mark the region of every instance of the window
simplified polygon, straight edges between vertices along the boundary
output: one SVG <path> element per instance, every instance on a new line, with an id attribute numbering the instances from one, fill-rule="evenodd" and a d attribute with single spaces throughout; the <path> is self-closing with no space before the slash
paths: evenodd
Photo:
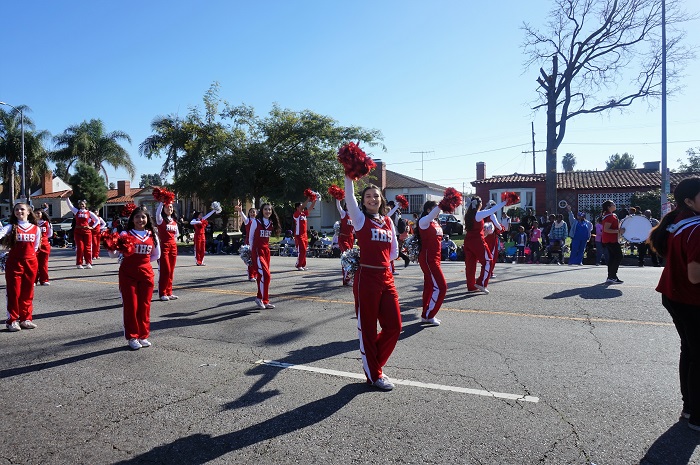
<path id="1" fill-rule="evenodd" d="M 531 208 L 535 211 L 535 201 L 536 201 L 534 188 L 527 188 L 525 189 L 504 189 L 494 190 L 490 191 L 490 199 L 496 202 L 500 202 L 502 193 L 507 192 L 516 192 L 520 197 L 521 203 L 509 206 L 509 208 L 518 207 L 524 209 Z"/>
<path id="2" fill-rule="evenodd" d="M 407 212 L 402 209 L 402 213 L 421 212 L 425 202 L 423 194 L 412 194 L 407 196 L 409 203 L 409 207 Z"/>

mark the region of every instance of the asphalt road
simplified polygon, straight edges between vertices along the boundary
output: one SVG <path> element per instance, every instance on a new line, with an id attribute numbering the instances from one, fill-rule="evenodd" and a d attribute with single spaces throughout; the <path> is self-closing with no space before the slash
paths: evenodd
<path id="1" fill-rule="evenodd" d="M 467 295 L 462 263 L 443 262 L 449 288 L 438 328 L 420 325 L 421 269 L 415 264 L 400 270 L 397 280 L 405 330 L 384 372 L 398 383 L 391 393 L 368 388 L 362 375 L 351 289 L 342 287 L 338 259 L 310 259 L 307 273 L 294 270 L 294 258 L 272 257 L 271 300 L 278 308 L 261 311 L 254 306 L 255 283 L 247 282 L 243 262 L 236 256 L 206 256 L 206 267 L 197 267 L 191 254 L 180 255 L 175 277 L 176 302 L 152 301 L 152 347 L 131 352 L 123 339 L 116 262 L 103 255 L 92 270 L 75 270 L 72 251 L 57 249 L 50 259 L 51 286 L 36 287 L 35 320 L 39 328 L 15 333 L 0 331 L 2 406 L 0 464 L 366 464 L 700 464 L 700 454 L 696 450 L 700 436 L 678 419 L 681 406 L 677 377 L 679 338 L 654 289 L 661 269 L 625 267 L 618 273 L 624 285 L 605 286 L 606 267 L 498 264 L 490 295 Z"/>

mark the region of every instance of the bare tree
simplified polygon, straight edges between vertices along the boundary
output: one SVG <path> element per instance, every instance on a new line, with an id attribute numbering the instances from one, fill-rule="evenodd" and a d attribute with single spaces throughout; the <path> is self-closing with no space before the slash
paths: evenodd
<path id="1" fill-rule="evenodd" d="M 532 109 L 547 108 L 546 181 L 547 209 L 556 212 L 556 187 L 557 149 L 564 139 L 568 120 L 578 115 L 604 112 L 615 108 L 624 109 L 637 100 L 651 100 L 660 97 L 662 78 L 662 3 L 665 1 L 665 24 L 670 33 L 666 41 L 667 67 L 667 82 L 676 82 L 685 61 L 693 56 L 691 51 L 682 46 L 683 33 L 673 27 L 689 18 L 681 9 L 680 0 L 554 0 L 555 6 L 549 14 L 544 32 L 524 23 L 525 38 L 523 46 L 528 58 L 525 66 L 540 65 L 538 81 L 539 103 Z M 542 68 L 551 61 L 551 72 Z"/>

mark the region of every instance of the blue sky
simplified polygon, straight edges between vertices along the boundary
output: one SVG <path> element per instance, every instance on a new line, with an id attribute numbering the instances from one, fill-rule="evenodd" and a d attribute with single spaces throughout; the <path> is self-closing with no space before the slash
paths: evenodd
<path id="1" fill-rule="evenodd" d="M 159 172 L 163 159 L 146 160 L 138 155 L 138 145 L 151 134 L 150 123 L 156 115 L 187 114 L 192 106 L 202 107 L 202 97 L 214 80 L 220 83 L 220 96 L 231 104 L 251 104 L 260 116 L 268 113 L 273 103 L 297 111 L 307 109 L 332 117 L 342 124 L 382 130 L 387 152 L 374 151 L 373 155 L 386 161 L 390 170 L 458 189 L 475 179 L 475 162 L 485 161 L 488 175 L 532 172 L 531 139 L 531 122 L 535 122 L 536 149 L 545 149 L 545 113 L 530 111 L 536 95 L 538 68 L 524 69 L 522 23 L 541 26 L 553 2 L 545 0 L 490 2 L 442 1 L 264 1 L 51 1 L 3 2 L 3 71 L 0 75 L 0 101 L 29 106 L 36 126 L 57 135 L 71 125 L 94 118 L 102 119 L 108 131 L 119 130 L 129 133 L 134 143 L 126 146 L 139 170 L 132 183 L 137 186 L 141 174 Z M 614 153 L 631 152 L 637 164 L 661 159 L 660 103 L 649 106 L 642 101 L 624 113 L 583 116 L 571 120 L 559 153 L 574 152 L 578 169 L 605 169 L 605 161 Z M 700 146 L 700 65 L 697 60 L 687 66 L 683 93 L 668 99 L 668 164 L 673 169 L 688 148 Z M 700 44 L 699 19 L 686 24 L 687 44 Z M 124 171 L 107 170 L 111 181 L 129 178 Z M 536 156 L 536 172 L 544 172 L 544 153 Z M 700 8 L 687 0 L 685 7 L 695 14 Z"/>

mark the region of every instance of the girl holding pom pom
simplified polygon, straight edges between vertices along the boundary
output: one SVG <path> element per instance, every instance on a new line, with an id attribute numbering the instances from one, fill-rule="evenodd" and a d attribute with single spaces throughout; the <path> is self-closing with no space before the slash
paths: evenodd
<path id="1" fill-rule="evenodd" d="M 469 201 L 467 210 L 465 214 L 465 231 L 464 248 L 466 268 L 466 279 L 468 292 L 474 292 L 481 291 L 488 294 L 487 286 L 492 272 L 492 254 L 485 240 L 484 231 L 484 219 L 488 217 L 502 208 L 508 203 L 508 200 L 504 200 L 490 208 L 486 210 L 482 210 L 482 199 L 478 196 L 472 196 Z M 478 279 L 475 279 L 476 267 L 477 262 L 481 264 L 481 271 Z"/>
<path id="2" fill-rule="evenodd" d="M 398 296 L 391 271 L 391 262 L 398 257 L 398 245 L 395 228 L 390 218 L 386 215 L 386 202 L 378 187 L 370 184 L 361 193 L 361 208 L 357 203 L 354 194 L 354 182 L 350 176 L 360 174 L 366 170 L 344 164 L 341 156 L 345 147 L 339 153 L 339 160 L 346 166 L 345 188 L 348 213 L 353 223 L 357 240 L 361 251 L 360 264 L 355 274 L 353 287 L 358 325 L 358 332 L 364 371 L 369 383 L 381 390 L 391 390 L 395 385 L 383 374 L 383 369 L 394 349 L 399 338 L 402 325 Z M 381 331 L 377 333 L 377 321 L 381 327 Z M 363 158 L 360 163 L 368 164 Z"/>
<path id="3" fill-rule="evenodd" d="M 300 202 L 295 203 L 295 211 L 293 215 L 294 225 L 294 239 L 298 252 L 296 264 L 296 269 L 300 271 L 306 271 L 307 262 L 306 262 L 308 245 L 307 224 L 307 218 L 309 214 L 309 209 L 314 210 L 317 199 L 315 193 L 311 192 L 305 192 L 310 199 L 304 204 Z"/>
<path id="4" fill-rule="evenodd" d="M 159 281 L 158 285 L 159 297 L 161 301 L 177 300 L 179 296 L 173 295 L 172 288 L 177 257 L 177 243 L 176 239 L 179 234 L 178 221 L 172 202 L 166 203 L 160 201 L 156 209 L 156 222 L 161 249 L 161 253 L 159 261 Z"/>
<path id="5" fill-rule="evenodd" d="M 210 212 L 203 216 L 202 212 L 194 211 L 192 220 L 190 222 L 194 230 L 194 238 L 195 258 L 197 266 L 205 266 L 204 259 L 206 244 L 205 230 L 208 223 L 207 219 L 217 211 L 213 209 Z"/>
<path id="6" fill-rule="evenodd" d="M 75 216 L 74 241 L 76 250 L 76 267 L 79 269 L 88 268 L 92 268 L 92 228 L 91 224 L 98 224 L 99 220 L 96 215 L 87 209 L 87 202 L 83 200 L 78 201 L 78 208 L 74 207 L 69 197 L 66 197 L 66 203 L 68 207 Z M 68 195 L 72 194 L 71 190 Z M 83 267 L 83 261 L 85 264 Z"/>
<path id="7" fill-rule="evenodd" d="M 252 262 L 257 270 L 257 278 L 256 276 L 258 290 L 255 302 L 259 309 L 272 309 L 276 307 L 269 302 L 269 287 L 271 275 L 270 270 L 270 257 L 269 238 L 273 235 L 279 235 L 281 229 L 278 217 L 270 203 L 264 203 L 261 207 L 257 215 L 251 223 L 249 235 L 249 242 L 251 249 L 251 256 Z"/>
<path id="8" fill-rule="evenodd" d="M 53 237 L 53 228 L 48 215 L 44 209 L 34 210 L 34 215 L 37 221 L 37 225 L 41 231 L 41 243 L 39 248 L 36 253 L 38 262 L 38 270 L 36 282 L 43 286 L 44 285 L 50 285 L 48 269 L 48 263 L 51 250 L 51 245 L 49 241 L 49 238 Z"/>
<path id="9" fill-rule="evenodd" d="M 423 207 L 421 216 L 417 223 L 416 235 L 420 241 L 421 246 L 418 260 L 424 275 L 424 286 L 422 298 L 422 309 L 421 322 L 436 326 L 440 325 L 441 321 L 436 316 L 444 300 L 447 289 L 447 284 L 441 268 L 441 246 L 443 234 L 442 228 L 436 219 L 441 210 L 436 201 L 427 201 Z"/>
<path id="10" fill-rule="evenodd" d="M 128 221 L 126 231 L 122 232 L 117 241 L 119 245 L 110 247 L 114 249 L 109 251 L 110 257 L 115 258 L 121 254 L 123 259 L 119 268 L 119 289 L 122 296 L 124 333 L 129 346 L 133 350 L 137 350 L 143 347 L 150 347 L 151 343 L 148 339 L 150 332 L 150 312 L 151 302 L 154 286 L 154 272 L 151 263 L 160 257 L 160 248 L 156 232 L 147 209 L 143 207 L 137 207 L 132 212 Z"/>
<path id="11" fill-rule="evenodd" d="M 242 206 L 239 202 L 235 207 L 236 210 L 242 218 L 244 226 L 244 245 L 250 245 L 249 238 L 249 234 L 252 221 L 254 221 L 257 214 L 257 210 L 253 207 L 249 208 L 247 216 L 242 211 Z M 253 262 L 252 264 L 248 266 L 248 281 L 256 281 L 257 275 L 257 268 Z"/>
<path id="12" fill-rule="evenodd" d="M 342 206 L 340 200 L 336 199 L 336 205 L 340 215 L 340 230 L 338 234 L 338 244 L 341 254 L 346 251 L 352 249 L 354 245 L 354 232 L 352 220 L 347 212 L 347 206 Z M 343 285 L 345 286 L 349 285 L 350 281 L 347 271 L 343 268 L 342 272 L 343 274 Z"/>

